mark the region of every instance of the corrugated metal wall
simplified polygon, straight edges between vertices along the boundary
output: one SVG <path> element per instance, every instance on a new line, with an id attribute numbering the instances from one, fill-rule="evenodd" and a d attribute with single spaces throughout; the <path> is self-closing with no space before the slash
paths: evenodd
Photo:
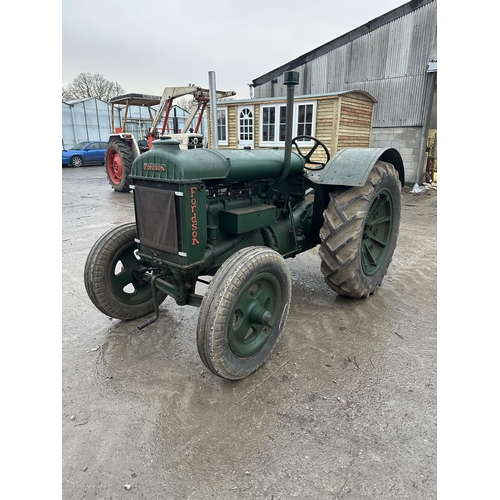
<path id="1" fill-rule="evenodd" d="M 407 13 L 371 30 L 369 22 L 365 27 L 367 32 L 323 54 L 315 56 L 315 52 L 325 52 L 325 50 L 314 51 L 302 58 L 305 62 L 295 67 L 290 62 L 285 70 L 293 69 L 300 72 L 299 84 L 296 94 L 315 94 L 349 90 L 365 90 L 375 97 L 379 103 L 375 106 L 373 127 L 424 126 L 426 104 L 425 100 L 427 88 L 431 81 L 427 72 L 429 61 L 437 60 L 437 1 L 431 1 L 413 10 L 411 4 L 405 4 L 406 9 L 401 11 Z M 255 87 L 254 94 L 256 98 L 265 97 L 286 96 L 286 90 L 282 74 L 275 78 Z M 354 36 L 359 30 L 353 30 Z"/>

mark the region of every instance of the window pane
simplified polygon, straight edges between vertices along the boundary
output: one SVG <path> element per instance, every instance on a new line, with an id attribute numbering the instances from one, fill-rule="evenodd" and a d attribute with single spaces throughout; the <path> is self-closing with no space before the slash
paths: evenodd
<path id="1" fill-rule="evenodd" d="M 280 113 L 279 126 L 279 141 L 285 142 L 286 119 L 286 107 L 284 106 L 280 106 L 279 113 Z"/>
<path id="2" fill-rule="evenodd" d="M 284 142 L 285 140 L 286 130 L 286 126 L 280 124 L 279 131 L 279 141 L 280 141 Z"/>
<path id="3" fill-rule="evenodd" d="M 298 120 L 301 124 L 304 120 L 304 105 L 299 105 L 298 110 Z"/>
<path id="4" fill-rule="evenodd" d="M 313 111 L 313 106 L 311 105 L 307 105 L 306 108 L 306 116 L 305 121 L 309 123 L 312 123 Z"/>
<path id="5" fill-rule="evenodd" d="M 262 127 L 262 141 L 267 142 L 274 141 L 274 114 L 275 112 L 274 107 L 262 107 L 262 117 L 263 115 L 262 122 L 263 126 Z"/>
<path id="6" fill-rule="evenodd" d="M 218 129 L 218 139 L 222 141 L 226 141 L 226 128 L 222 126 L 219 126 Z"/>
<path id="7" fill-rule="evenodd" d="M 314 108 L 312 104 L 305 105 L 298 105 L 298 118 L 297 135 L 312 135 L 313 131 L 313 112 Z"/>
<path id="8" fill-rule="evenodd" d="M 226 121 L 227 117 L 227 113 L 226 109 L 218 109 L 217 112 L 218 135 L 218 137 L 219 141 L 227 141 L 227 125 Z"/>
<path id="9" fill-rule="evenodd" d="M 262 115 L 261 126 L 262 142 L 272 143 L 283 142 L 285 141 L 286 124 L 286 105 L 274 105 L 272 106 L 261 106 L 261 117 Z"/>
<path id="10" fill-rule="evenodd" d="M 285 123 L 286 121 L 286 107 L 284 106 L 280 106 L 280 123 Z"/>

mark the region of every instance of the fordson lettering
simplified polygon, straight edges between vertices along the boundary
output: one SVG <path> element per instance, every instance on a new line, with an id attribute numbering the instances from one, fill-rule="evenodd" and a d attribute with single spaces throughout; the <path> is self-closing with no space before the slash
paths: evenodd
<path id="1" fill-rule="evenodd" d="M 144 170 L 153 171 L 165 171 L 165 170 L 164 166 L 144 163 L 143 168 Z"/>
<path id="2" fill-rule="evenodd" d="M 191 215 L 192 213 L 191 222 L 191 227 L 192 245 L 196 245 L 201 244 L 197 238 L 198 234 L 197 232 L 198 228 L 197 213 L 196 214 L 197 202 L 195 196 L 197 189 L 196 187 L 190 187 L 190 193 Z"/>

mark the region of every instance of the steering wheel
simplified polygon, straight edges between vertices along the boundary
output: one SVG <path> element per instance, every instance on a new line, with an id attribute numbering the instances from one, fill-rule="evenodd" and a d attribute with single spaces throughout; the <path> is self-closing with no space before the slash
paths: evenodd
<path id="1" fill-rule="evenodd" d="M 304 159 L 307 164 L 319 165 L 320 167 L 312 168 L 305 166 L 306 169 L 311 170 L 320 170 L 324 168 L 326 164 L 330 159 L 330 154 L 326 145 L 314 137 L 307 135 L 299 135 L 292 139 L 292 146 L 295 146 L 299 155 Z M 303 154 L 297 142 L 300 139 L 306 139 L 314 142 L 314 144 L 310 151 L 306 154 Z M 326 163 L 311 160 L 313 155 L 319 146 L 323 149 L 325 153 L 327 158 Z"/>

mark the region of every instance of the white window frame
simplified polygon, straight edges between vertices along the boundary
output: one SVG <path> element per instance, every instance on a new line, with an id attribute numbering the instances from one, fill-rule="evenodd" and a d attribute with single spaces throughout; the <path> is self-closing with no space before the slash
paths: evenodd
<path id="1" fill-rule="evenodd" d="M 260 138 L 259 136 L 261 146 L 276 146 L 280 144 L 284 144 L 284 141 L 279 141 L 280 123 L 280 112 L 281 108 L 286 109 L 286 103 L 276 103 L 274 104 L 260 104 L 260 121 L 259 128 Z M 274 110 L 274 119 L 273 123 L 265 124 L 264 121 L 264 112 L 265 108 Z M 274 129 L 274 140 L 264 140 L 264 128 L 271 125 Z"/>
<path id="2" fill-rule="evenodd" d="M 219 125 L 218 121 L 220 117 L 217 117 L 218 137 L 218 143 L 221 145 L 225 145 L 225 146 L 229 145 L 229 133 L 228 112 L 228 107 L 223 107 L 217 106 L 217 113 L 221 112 L 221 114 L 225 115 L 225 125 Z M 225 127 L 225 132 L 226 139 L 224 140 L 223 141 L 220 137 L 219 131 L 220 127 Z"/>
<path id="3" fill-rule="evenodd" d="M 279 141 L 279 129 L 280 107 L 285 107 L 287 103 L 277 103 L 271 104 L 263 103 L 260 104 L 259 139 L 260 147 L 284 147 L 286 141 Z M 317 101 L 302 101 L 294 103 L 293 132 L 292 137 L 299 135 L 297 131 L 298 129 L 298 116 L 299 106 L 309 105 L 313 105 L 312 124 L 312 133 L 307 135 L 315 136 L 316 130 L 316 123 Z M 274 141 L 266 141 L 263 139 L 264 135 L 264 123 L 263 119 L 264 115 L 264 108 L 275 108 L 274 127 Z M 306 146 L 313 145 L 313 141 L 304 141 L 300 143 Z"/>

